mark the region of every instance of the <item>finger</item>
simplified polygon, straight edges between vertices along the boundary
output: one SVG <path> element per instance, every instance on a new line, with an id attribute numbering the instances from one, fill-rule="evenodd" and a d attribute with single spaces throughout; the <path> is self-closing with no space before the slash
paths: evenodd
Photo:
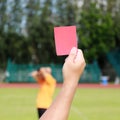
<path id="1" fill-rule="evenodd" d="M 75 62 L 79 61 L 83 59 L 83 54 L 81 50 L 79 48 L 76 56 L 75 61 Z"/>
<path id="2" fill-rule="evenodd" d="M 68 59 L 70 59 L 74 61 L 75 58 L 77 53 L 77 48 L 75 47 L 73 47 L 70 52 L 69 57 L 68 55 Z"/>

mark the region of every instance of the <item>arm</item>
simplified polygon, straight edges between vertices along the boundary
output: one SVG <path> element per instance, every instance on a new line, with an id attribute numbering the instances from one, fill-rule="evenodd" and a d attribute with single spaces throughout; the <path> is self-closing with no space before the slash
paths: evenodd
<path id="1" fill-rule="evenodd" d="M 41 71 L 43 76 L 44 76 L 45 80 L 48 84 L 54 85 L 56 83 L 56 79 L 52 76 L 52 69 L 49 67 L 43 67 L 39 70 Z"/>
<path id="2" fill-rule="evenodd" d="M 84 69 L 85 65 L 85 61 L 81 50 L 78 49 L 78 51 L 76 48 L 72 48 L 72 49 L 70 53 L 70 54 L 65 61 L 65 62 L 63 66 L 63 74 L 64 82 L 61 90 L 56 99 L 50 107 L 43 115 L 40 120 L 67 120 L 68 118 L 69 113 L 73 98 L 74 98 L 74 96 L 78 83 L 80 77 Z"/>
<path id="3" fill-rule="evenodd" d="M 38 72 L 37 71 L 34 71 L 30 74 L 36 81 L 37 77 Z"/>
<path id="4" fill-rule="evenodd" d="M 40 73 L 37 71 L 33 71 L 31 74 L 31 75 L 38 83 L 42 83 L 41 82 L 43 79 L 42 75 L 43 77 L 42 73 Z"/>

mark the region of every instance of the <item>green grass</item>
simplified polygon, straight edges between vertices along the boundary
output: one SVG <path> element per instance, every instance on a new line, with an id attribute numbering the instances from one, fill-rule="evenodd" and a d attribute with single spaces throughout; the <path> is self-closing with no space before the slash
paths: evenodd
<path id="1" fill-rule="evenodd" d="M 83 88 L 85 89 L 78 89 L 75 96 L 74 101 L 73 101 L 70 113 L 69 120 L 120 120 L 120 89 L 87 89 Z M 38 90 L 35 88 L 1 88 L 0 91 L 0 120 L 37 120 L 37 114 L 35 104 L 37 92 Z M 59 90 L 60 89 L 56 89 L 54 97 L 56 96 Z"/>

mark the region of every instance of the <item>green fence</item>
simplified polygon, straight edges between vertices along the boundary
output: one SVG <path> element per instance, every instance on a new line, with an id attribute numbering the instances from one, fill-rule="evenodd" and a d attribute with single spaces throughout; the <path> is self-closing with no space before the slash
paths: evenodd
<path id="1" fill-rule="evenodd" d="M 41 67 L 43 67 L 48 66 L 52 68 L 52 73 L 53 75 L 56 79 L 58 83 L 62 83 L 63 82 L 62 71 L 62 65 L 58 64 L 42 64 L 38 65 L 30 64 L 16 64 L 12 62 L 9 59 L 8 64 L 6 70 L 6 77 L 5 82 L 31 82 L 31 83 L 36 81 L 30 76 L 30 74 L 31 72 Z M 87 64 L 87 65 L 82 76 L 80 80 L 80 83 L 99 83 L 100 81 L 101 73 L 98 65 L 96 61 L 92 64 Z"/>
<path id="2" fill-rule="evenodd" d="M 109 53 L 107 55 L 108 60 L 111 64 L 115 70 L 118 76 L 120 77 L 120 48 L 115 49 L 117 50 L 112 51 Z"/>

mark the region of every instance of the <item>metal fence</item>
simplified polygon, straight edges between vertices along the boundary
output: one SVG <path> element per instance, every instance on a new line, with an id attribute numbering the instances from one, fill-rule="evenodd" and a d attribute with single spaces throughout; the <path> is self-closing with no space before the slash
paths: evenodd
<path id="1" fill-rule="evenodd" d="M 62 71 L 62 65 L 60 64 L 41 64 L 37 65 L 31 64 L 18 64 L 14 63 L 9 60 L 8 63 L 6 70 L 6 75 L 5 82 L 36 82 L 30 75 L 31 72 L 41 67 L 43 67 L 48 66 L 52 68 L 52 74 L 56 79 L 58 83 L 62 83 L 63 82 Z M 87 64 L 85 69 L 83 73 L 79 82 L 82 83 L 98 83 L 100 82 L 101 72 L 99 67 L 96 61 L 91 64 Z"/>

